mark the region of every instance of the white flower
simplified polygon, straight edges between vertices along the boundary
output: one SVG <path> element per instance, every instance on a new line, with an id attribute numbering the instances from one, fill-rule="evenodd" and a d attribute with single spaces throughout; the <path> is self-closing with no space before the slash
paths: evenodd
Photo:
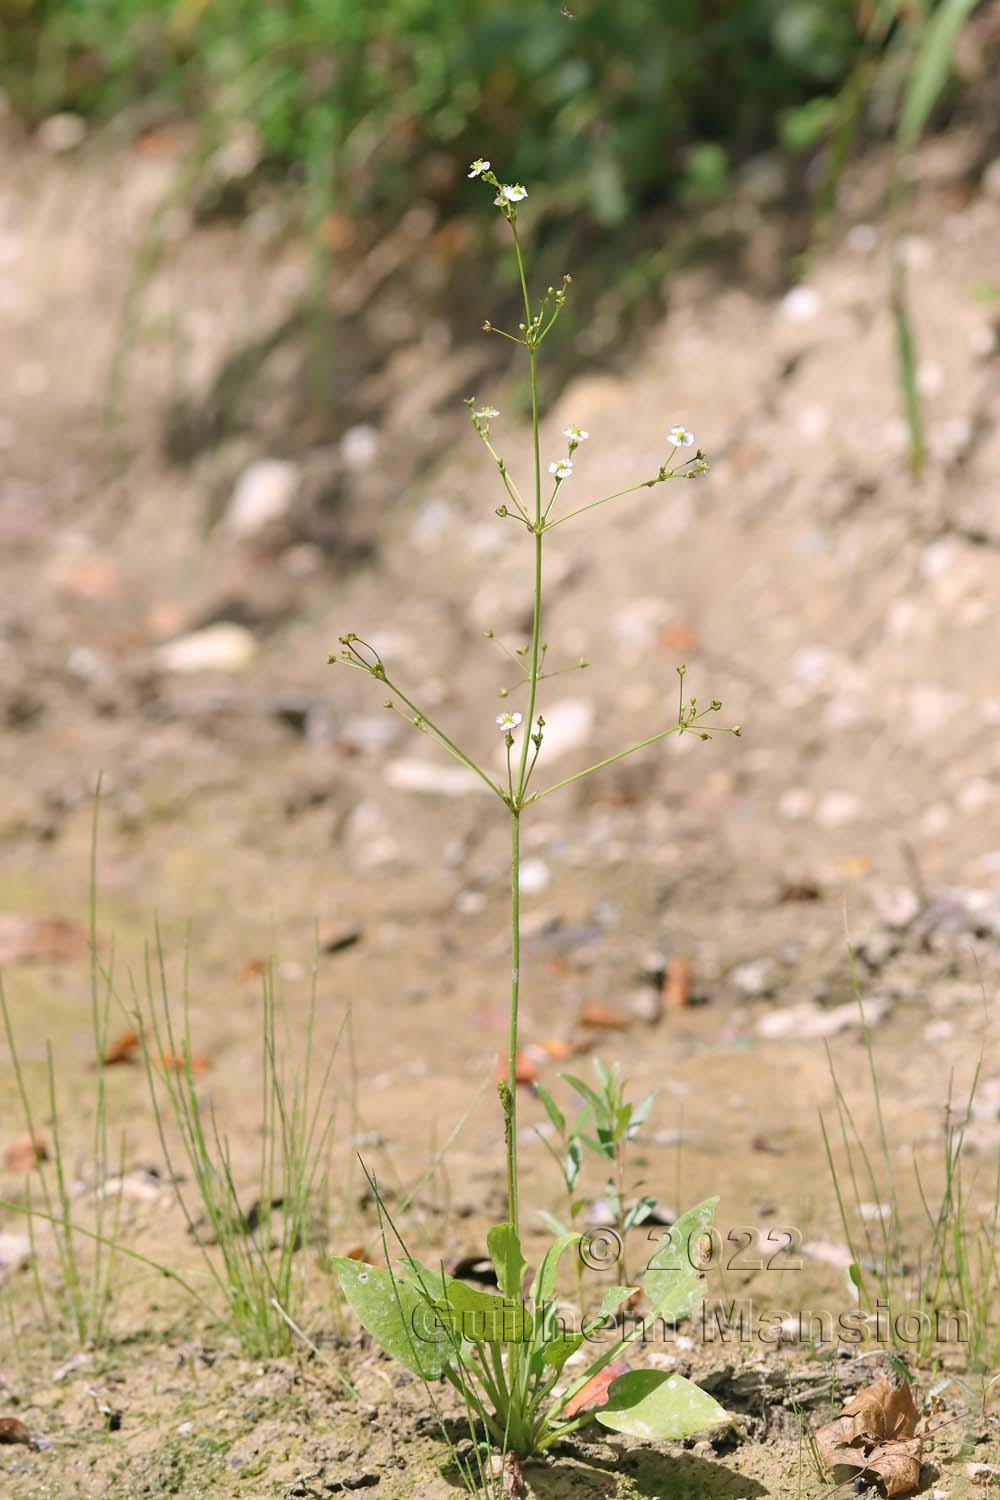
<path id="1" fill-rule="evenodd" d="M 589 437 L 589 432 L 576 426 L 570 426 L 562 430 L 563 434 L 573 443 L 578 444 L 586 441 Z"/>
<path id="2" fill-rule="evenodd" d="M 505 712 L 500 714 L 496 718 L 496 724 L 504 734 L 510 733 L 520 725 L 522 721 L 522 715 L 518 712 Z"/>
<path id="3" fill-rule="evenodd" d="M 667 436 L 667 442 L 676 447 L 683 447 L 692 446 L 695 441 L 693 434 L 682 425 L 675 425 L 669 432 Z"/>
<path id="4" fill-rule="evenodd" d="M 574 467 L 572 461 L 568 459 L 564 459 L 549 464 L 548 468 L 548 472 L 556 477 L 560 482 L 572 476 Z"/>
<path id="5" fill-rule="evenodd" d="M 490 169 L 491 164 L 488 159 L 477 159 L 471 163 L 467 176 L 470 179 L 478 177 Z"/>
<path id="6" fill-rule="evenodd" d="M 502 206 L 508 203 L 515 204 L 527 198 L 527 191 L 521 184 L 504 184 L 495 200 L 496 206 Z"/>
<path id="7" fill-rule="evenodd" d="M 474 411 L 473 415 L 476 420 L 487 421 L 500 415 L 500 410 L 492 406 L 485 406 Z"/>

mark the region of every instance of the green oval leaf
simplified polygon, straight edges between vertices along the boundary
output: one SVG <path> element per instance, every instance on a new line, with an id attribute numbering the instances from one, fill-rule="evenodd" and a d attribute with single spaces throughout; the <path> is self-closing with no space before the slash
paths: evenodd
<path id="1" fill-rule="evenodd" d="M 701 1237 L 712 1224 L 718 1197 L 713 1197 L 696 1206 L 677 1220 L 653 1256 L 640 1282 L 652 1306 L 650 1317 L 674 1321 L 689 1315 L 703 1300 L 703 1276 L 694 1263 L 696 1247 Z"/>
<path id="2" fill-rule="evenodd" d="M 348 1302 L 362 1326 L 386 1352 L 416 1374 L 428 1379 L 437 1378 L 454 1355 L 454 1340 L 421 1290 L 384 1269 L 346 1258 L 332 1256 L 332 1263 Z"/>
<path id="3" fill-rule="evenodd" d="M 611 1384 L 607 1403 L 594 1414 L 598 1422 L 610 1429 L 649 1440 L 680 1439 L 728 1421 L 727 1413 L 714 1399 L 694 1383 L 678 1375 L 663 1371 L 641 1370 L 622 1375 Z"/>

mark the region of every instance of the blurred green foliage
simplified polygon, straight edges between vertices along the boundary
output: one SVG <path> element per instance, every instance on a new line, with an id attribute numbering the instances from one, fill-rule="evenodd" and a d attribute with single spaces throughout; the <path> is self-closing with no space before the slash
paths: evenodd
<path id="1" fill-rule="evenodd" d="M 102 120 L 131 110 L 139 126 L 168 118 L 249 120 L 257 129 L 267 161 L 336 180 L 338 197 L 356 213 L 395 211 L 418 191 L 446 200 L 460 184 L 462 163 L 491 152 L 506 178 L 550 186 L 554 208 L 612 227 L 649 203 L 682 193 L 700 198 L 727 186 L 730 161 L 775 144 L 810 145 L 867 41 L 872 0 L 657 0 L 123 0 L 0 0 L 0 75 L 17 108 L 31 119 L 65 108 Z"/>

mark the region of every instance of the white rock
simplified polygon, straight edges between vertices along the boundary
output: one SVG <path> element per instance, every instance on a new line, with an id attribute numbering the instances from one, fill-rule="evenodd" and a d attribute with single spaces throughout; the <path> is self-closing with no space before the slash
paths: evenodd
<path id="1" fill-rule="evenodd" d="M 759 1019 L 755 1028 L 758 1035 L 767 1040 L 812 1040 L 830 1037 L 861 1023 L 859 1007 L 852 1001 L 841 1005 L 825 1009 L 807 1002 L 769 1013 Z M 889 1011 L 888 1000 L 876 997 L 864 1001 L 864 1013 L 867 1024 L 872 1027 L 882 1020 Z"/>
<path id="2" fill-rule="evenodd" d="M 237 482 L 224 519 L 224 529 L 241 536 L 251 536 L 272 523 L 285 517 L 293 504 L 300 484 L 300 473 L 297 465 L 288 460 L 264 459 L 251 464 L 242 474 Z"/>
<path id="3" fill-rule="evenodd" d="M 547 763 L 583 746 L 589 741 L 595 718 L 595 707 L 592 700 L 581 698 L 569 698 L 541 708 L 545 720 L 544 733 L 540 759 Z"/>
<path id="4" fill-rule="evenodd" d="M 776 968 L 772 959 L 764 957 L 738 965 L 730 972 L 729 978 L 741 993 L 749 998 L 758 998 L 773 992 L 776 976 Z"/>
<path id="5" fill-rule="evenodd" d="M 452 797 L 487 791 L 485 783 L 471 771 L 462 766 L 445 764 L 410 758 L 402 758 L 389 763 L 385 772 L 385 778 L 388 784 L 396 789 Z"/>
<path id="6" fill-rule="evenodd" d="M 7 1271 L 16 1270 L 30 1259 L 32 1251 L 31 1242 L 27 1236 L 9 1232 L 0 1232 L 0 1281 Z"/>
<path id="7" fill-rule="evenodd" d="M 779 797 L 778 808 L 779 816 L 789 821 L 798 821 L 809 815 L 814 805 L 814 796 L 807 788 L 789 788 Z"/>
<path id="8" fill-rule="evenodd" d="M 550 882 L 550 873 L 548 867 L 543 860 L 536 858 L 528 858 L 520 862 L 519 879 L 519 889 L 524 894 L 536 894 L 546 889 Z"/>
<path id="9" fill-rule="evenodd" d="M 233 622 L 220 622 L 164 643 L 156 651 L 156 660 L 165 671 L 183 674 L 205 671 L 228 672 L 243 670 L 251 663 L 257 652 L 257 642 L 249 630 Z"/>
<path id="10" fill-rule="evenodd" d="M 908 926 L 920 912 L 921 906 L 919 896 L 908 886 L 894 886 L 886 888 L 877 888 L 873 894 L 874 903 L 884 923 L 891 928 L 899 929 Z"/>
<path id="11" fill-rule="evenodd" d="M 346 430 L 342 437 L 340 447 L 343 460 L 350 468 L 362 469 L 371 465 L 377 454 L 379 443 L 377 430 L 369 424 L 358 424 Z"/>
<path id="12" fill-rule="evenodd" d="M 779 313 L 786 321 L 797 323 L 808 321 L 815 317 L 821 306 L 821 298 L 815 289 L 806 285 L 801 285 L 791 289 L 784 297 L 779 305 Z"/>
<path id="13" fill-rule="evenodd" d="M 42 122 L 37 131 L 37 139 L 42 148 L 53 155 L 67 153 L 76 149 L 82 144 L 86 136 L 86 123 L 80 116 L 67 112 L 52 115 Z"/>
<path id="14" fill-rule="evenodd" d="M 815 819 L 819 826 L 829 829 L 835 829 L 857 820 L 862 812 L 862 805 L 859 798 L 850 793 L 832 791 L 822 797 L 816 809 Z"/>
<path id="15" fill-rule="evenodd" d="M 860 254 L 870 253 L 878 243 L 878 232 L 874 225 L 866 223 L 860 223 L 851 227 L 846 236 L 846 243 L 851 250 Z"/>

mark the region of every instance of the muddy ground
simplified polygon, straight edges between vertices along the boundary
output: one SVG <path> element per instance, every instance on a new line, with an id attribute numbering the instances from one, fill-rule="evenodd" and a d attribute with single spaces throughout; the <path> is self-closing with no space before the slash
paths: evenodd
<path id="1" fill-rule="evenodd" d="M 7 154 L 0 194 L 0 722 L 0 930 L 8 1004 L 44 1134 L 45 1042 L 51 1040 L 62 1101 L 62 1139 L 84 1204 L 95 1188 L 87 1144 L 94 1107 L 86 921 L 93 789 L 104 775 L 97 865 L 101 951 L 125 983 L 158 917 L 176 996 L 190 941 L 192 1048 L 248 1194 L 259 1137 L 261 962 L 275 951 L 293 1036 L 303 1041 L 316 930 L 321 939 L 314 1055 L 325 1060 L 350 1009 L 352 1042 L 338 1051 L 329 1227 L 309 1257 L 305 1329 L 322 1354 L 260 1363 L 143 1267 L 125 1265 L 113 1292 L 113 1345 L 73 1365 L 73 1340 L 44 1334 L 28 1268 L 10 1270 L 3 1289 L 19 1330 L 0 1346 L 0 1403 L 48 1444 L 3 1451 L 4 1493 L 13 1496 L 309 1496 L 363 1488 L 388 1497 L 458 1493 L 422 1390 L 356 1335 L 321 1252 L 379 1248 L 355 1159 L 358 1148 L 398 1200 L 427 1174 L 406 1222 L 427 1255 L 475 1254 L 504 1205 L 502 1142 L 493 1079 L 506 1025 L 508 850 L 503 812 L 382 704 L 378 684 L 326 663 L 345 629 L 375 642 L 394 680 L 476 754 L 496 763 L 498 691 L 517 677 L 484 630 L 518 648 L 529 624 L 530 550 L 524 530 L 492 513 L 501 499 L 488 456 L 453 416 L 468 393 L 503 409 L 492 433 L 515 474 L 529 462 L 519 385 L 483 386 L 483 352 L 397 318 L 397 348 L 364 398 L 381 415 L 329 436 L 303 431 L 292 397 L 301 368 L 283 346 L 269 362 L 250 419 L 178 454 L 177 414 L 210 410 L 227 361 L 298 308 L 310 271 L 297 240 L 260 212 L 241 226 L 168 214 L 158 263 L 135 308 L 113 426 L 105 402 L 135 255 L 172 168 L 154 152 L 53 159 L 24 144 Z M 609 374 L 572 380 L 545 421 L 544 454 L 557 457 L 569 421 L 591 431 L 571 485 L 579 504 L 657 469 L 667 427 L 684 421 L 713 461 L 709 478 L 641 492 L 556 531 L 548 542 L 546 635 L 552 665 L 591 664 L 543 685 L 546 785 L 671 721 L 680 662 L 700 702 L 718 697 L 743 738 L 670 741 L 544 802 L 526 816 L 522 1033 L 528 1070 L 563 1095 L 555 1053 L 586 1043 L 659 1097 L 634 1161 L 667 1212 L 718 1193 L 720 1229 L 794 1230 L 797 1270 L 711 1272 L 709 1298 L 752 1297 L 759 1311 L 850 1310 L 843 1238 L 817 1116 L 834 1112 L 828 1055 L 869 1142 L 876 1140 L 866 1055 L 852 999 L 849 943 L 869 1016 L 910 1245 L 923 1237 L 911 1156 L 939 1176 L 946 1097 L 964 1098 L 982 1052 L 982 1090 L 967 1142 L 971 1204 L 986 1212 L 1000 1144 L 1000 1068 L 994 1043 L 1000 951 L 1000 783 L 997 600 L 1000 595 L 1000 182 L 956 136 L 923 154 L 906 254 L 931 457 L 919 484 L 908 475 L 889 308 L 884 164 L 872 160 L 847 183 L 838 230 L 793 291 L 774 297 L 716 271 L 688 270 L 671 284 L 668 313 Z M 702 1377 L 742 1419 L 711 1447 L 584 1441 L 528 1476 L 538 1496 L 820 1495 L 796 1408 L 821 1421 L 874 1363 L 797 1341 L 720 1346 L 695 1325 L 654 1357 Z M 197 1264 L 154 1128 L 141 1066 L 108 1070 L 112 1130 L 124 1129 L 126 1167 L 154 1189 L 129 1201 L 129 1243 L 177 1267 Z M 955 1386 L 923 1479 L 938 1494 L 974 1492 L 967 1463 L 1000 1463 L 996 1415 Z M 538 1212 L 562 1207 L 528 1085 L 519 1105 L 528 1254 L 544 1244 Z M 404 267 L 430 247 L 438 226 L 416 214 L 380 273 L 406 312 Z M 24 1132 L 7 1051 L 0 1058 L 0 1147 Z M 239 479 L 263 459 L 285 463 L 256 476 L 273 510 L 232 507 Z M 962 1349 L 942 1344 L 917 1383 L 963 1371 Z M 767 215 L 743 203 L 741 228 L 767 238 Z M 689 964 L 684 1005 L 662 978 Z M 17 1197 L 24 1174 L 5 1166 L 0 1188 Z M 24 1234 L 23 1220 L 6 1211 L 0 1234 Z"/>

